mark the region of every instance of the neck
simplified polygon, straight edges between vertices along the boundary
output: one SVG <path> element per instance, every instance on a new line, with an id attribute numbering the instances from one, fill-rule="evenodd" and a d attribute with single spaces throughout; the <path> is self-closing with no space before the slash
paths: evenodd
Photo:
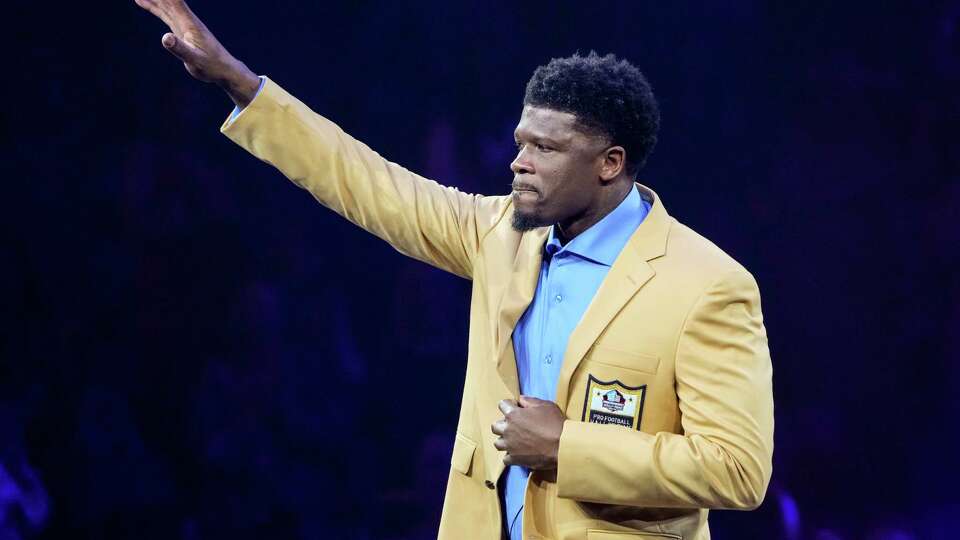
<path id="1" fill-rule="evenodd" d="M 556 223 L 558 240 L 564 245 L 601 220 L 621 204 L 635 184 L 631 182 L 618 182 L 601 191 L 596 203 L 587 208 L 584 212 L 567 220 Z"/>

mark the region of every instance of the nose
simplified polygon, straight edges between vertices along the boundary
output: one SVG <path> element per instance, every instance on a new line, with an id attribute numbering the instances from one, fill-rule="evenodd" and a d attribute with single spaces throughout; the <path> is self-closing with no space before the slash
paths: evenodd
<path id="1" fill-rule="evenodd" d="M 533 167 L 526 158 L 525 149 L 521 149 L 510 165 L 510 168 L 514 174 L 531 174 L 535 172 Z"/>

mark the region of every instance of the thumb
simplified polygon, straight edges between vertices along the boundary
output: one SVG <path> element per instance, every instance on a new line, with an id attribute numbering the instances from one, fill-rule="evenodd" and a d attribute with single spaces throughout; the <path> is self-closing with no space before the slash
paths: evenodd
<path id="1" fill-rule="evenodd" d="M 166 49 L 182 61 L 189 64 L 193 64 L 196 60 L 194 50 L 193 52 L 192 47 L 172 33 L 167 33 L 163 35 L 161 42 L 165 49 Z"/>

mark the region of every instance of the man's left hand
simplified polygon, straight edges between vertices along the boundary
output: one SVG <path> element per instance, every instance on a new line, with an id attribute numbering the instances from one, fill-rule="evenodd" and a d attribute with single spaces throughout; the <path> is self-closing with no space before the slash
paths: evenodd
<path id="1" fill-rule="evenodd" d="M 518 465 L 537 470 L 556 469 L 560 438 L 566 416 L 554 402 L 527 396 L 520 396 L 519 401 L 511 400 L 502 400 L 499 404 L 499 409 L 504 415 L 503 419 L 491 425 L 493 433 L 500 436 L 493 444 L 499 450 L 507 452 L 503 460 L 506 465 Z"/>

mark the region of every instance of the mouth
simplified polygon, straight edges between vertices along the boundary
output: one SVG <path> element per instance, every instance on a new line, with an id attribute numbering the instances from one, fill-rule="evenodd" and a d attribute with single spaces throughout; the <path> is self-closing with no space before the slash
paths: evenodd
<path id="1" fill-rule="evenodd" d="M 513 185 L 513 193 L 531 193 L 539 195 L 539 192 L 535 189 L 527 185 Z"/>
<path id="2" fill-rule="evenodd" d="M 528 189 L 515 189 L 512 194 L 513 203 L 519 207 L 531 207 L 531 208 L 540 204 L 540 196 L 536 191 Z"/>
<path id="3" fill-rule="evenodd" d="M 533 190 L 527 189 L 514 189 L 512 194 L 514 198 L 530 197 L 534 198 L 539 199 L 539 193 Z"/>

